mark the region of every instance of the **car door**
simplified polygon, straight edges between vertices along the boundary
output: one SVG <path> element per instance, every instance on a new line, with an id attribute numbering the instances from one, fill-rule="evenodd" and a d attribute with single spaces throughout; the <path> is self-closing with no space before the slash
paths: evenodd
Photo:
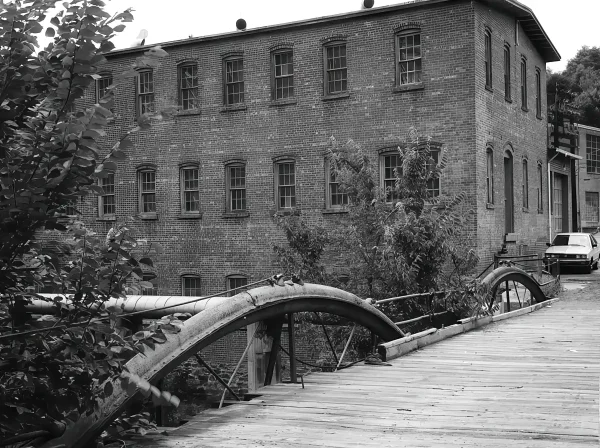
<path id="1" fill-rule="evenodd" d="M 590 238 L 592 249 L 591 253 L 594 260 L 598 260 L 600 256 L 600 248 L 597 241 L 592 234 L 591 236 L 590 234 Z"/>

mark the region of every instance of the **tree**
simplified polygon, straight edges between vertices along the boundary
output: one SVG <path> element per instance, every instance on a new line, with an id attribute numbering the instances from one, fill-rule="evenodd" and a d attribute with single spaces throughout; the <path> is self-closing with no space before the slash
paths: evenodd
<path id="1" fill-rule="evenodd" d="M 428 186 L 439 177 L 447 162 L 447 151 L 443 147 L 437 165 L 432 156 L 431 138 L 419 138 L 416 130 L 411 128 L 406 142 L 398 146 L 397 151 L 402 161 L 401 169 L 396 170 L 396 181 L 393 188 L 382 189 L 378 181 L 378 167 L 357 143 L 351 141 L 340 145 L 334 138 L 328 155 L 333 177 L 348 196 L 347 216 L 325 234 L 326 230 L 297 223 L 298 217 L 283 218 L 283 225 L 289 244 L 285 249 L 275 246 L 276 254 L 286 254 L 286 262 L 282 263 L 288 275 L 298 272 L 306 274 L 323 273 L 324 260 L 343 267 L 350 280 L 342 287 L 360 296 L 378 299 L 444 289 L 464 289 L 468 295 L 477 288 L 468 289 L 465 275 L 471 272 L 478 260 L 475 253 L 467 242 L 470 237 L 468 230 L 468 215 L 464 202 L 466 195 L 462 193 L 454 197 L 430 197 Z M 439 304 L 404 303 L 387 307 L 386 312 L 393 318 L 406 318 L 424 314 Z M 460 314 L 472 308 L 463 294 L 457 293 L 446 302 Z M 334 275 L 322 275 L 323 281 L 334 286 L 341 286 Z M 306 268 L 307 259 L 312 268 Z"/>
<path id="2" fill-rule="evenodd" d="M 103 54 L 115 48 L 110 40 L 134 18 L 129 10 L 111 16 L 105 12 L 102 0 L 70 0 L 57 9 L 57 0 L 18 0 L 0 9 L 0 438 L 41 430 L 47 438 L 61 432 L 68 423 L 94 411 L 100 398 L 113 392 L 104 380 L 121 375 L 124 362 L 134 354 L 163 341 L 166 333 L 179 331 L 177 318 L 167 318 L 150 329 L 133 334 L 124 327 L 122 310 L 105 305 L 109 299 L 121 297 L 131 288 L 142 287 L 142 265 L 152 265 L 149 255 L 161 247 L 137 239 L 125 223 L 117 224 L 107 239 L 86 229 L 82 222 L 67 219 L 64 209 L 80 196 L 104 194 L 96 182 L 117 168 L 117 162 L 125 157 L 130 135 L 149 126 L 153 116 L 141 115 L 138 125 L 114 143 L 107 142 L 104 127 L 110 122 L 115 87 L 137 75 L 136 68 L 157 65 L 165 52 L 158 47 L 150 50 L 125 72 L 116 76 L 106 95 L 96 104 L 84 109 L 78 107 L 85 90 L 93 83 L 106 60 Z M 33 299 L 46 300 L 32 291 L 49 284 L 73 299 L 68 303 L 54 298 L 59 314 L 34 318 L 27 308 Z M 50 249 L 36 240 L 40 232 L 58 232 L 59 236 Z M 38 37 L 42 32 L 53 41 L 44 49 L 38 52 Z M 54 15 L 44 32 L 45 17 L 54 11 Z"/>
<path id="3" fill-rule="evenodd" d="M 549 98 L 549 103 L 554 98 L 554 94 L 558 87 L 558 102 L 564 101 L 579 109 L 579 123 L 593 126 L 600 127 L 600 48 L 583 46 L 575 57 L 569 61 L 563 73 L 550 74 L 547 83 Z"/>

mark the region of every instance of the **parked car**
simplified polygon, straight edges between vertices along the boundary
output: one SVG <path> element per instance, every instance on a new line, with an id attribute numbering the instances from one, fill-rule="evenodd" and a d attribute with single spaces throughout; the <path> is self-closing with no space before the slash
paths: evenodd
<path id="1" fill-rule="evenodd" d="M 585 273 L 590 273 L 592 269 L 598 269 L 600 254 L 600 248 L 597 241 L 592 234 L 585 233 L 558 233 L 555 237 L 552 243 L 547 243 L 548 248 L 545 253 L 545 259 L 544 261 L 547 267 L 555 260 L 560 259 L 560 267 L 579 267 L 584 269 Z"/>

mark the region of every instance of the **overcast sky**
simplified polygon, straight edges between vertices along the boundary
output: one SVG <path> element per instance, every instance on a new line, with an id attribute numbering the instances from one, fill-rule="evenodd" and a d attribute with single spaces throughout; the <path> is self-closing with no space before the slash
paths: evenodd
<path id="1" fill-rule="evenodd" d="M 142 28 L 148 31 L 147 43 L 157 43 L 186 38 L 191 35 L 195 37 L 234 31 L 236 19 L 243 17 L 248 25 L 248 29 L 258 27 L 342 13 L 360 9 L 361 0 L 166 0 L 113 0 L 108 4 L 111 11 L 123 10 L 129 7 L 133 7 L 135 20 L 114 41 L 118 48 L 130 47 Z M 562 61 L 548 64 L 549 69 L 560 71 L 582 46 L 600 46 L 600 34 L 597 29 L 600 16 L 600 0 L 519 0 L 532 9 L 562 57 Z M 404 3 L 399 0 L 375 0 L 375 7 Z"/>

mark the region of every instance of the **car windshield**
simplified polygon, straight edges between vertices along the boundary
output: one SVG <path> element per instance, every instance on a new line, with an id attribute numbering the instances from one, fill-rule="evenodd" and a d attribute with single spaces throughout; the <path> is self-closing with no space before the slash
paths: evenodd
<path id="1" fill-rule="evenodd" d="M 584 247 L 589 245 L 589 237 L 585 235 L 557 235 L 554 240 L 552 244 L 554 246 L 584 246 Z"/>

